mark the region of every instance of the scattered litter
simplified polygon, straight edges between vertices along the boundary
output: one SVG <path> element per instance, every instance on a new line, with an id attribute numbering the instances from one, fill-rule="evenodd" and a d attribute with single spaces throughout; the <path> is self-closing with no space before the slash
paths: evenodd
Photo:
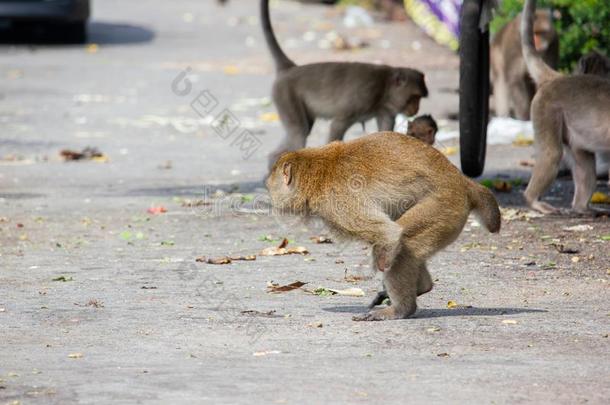
<path id="1" fill-rule="evenodd" d="M 142 286 L 141 289 L 146 290 L 155 290 L 159 288 L 155 286 L 154 286 Z"/>
<path id="2" fill-rule="evenodd" d="M 321 328 L 323 327 L 323 323 L 321 322 L 312 322 L 314 323 L 310 323 L 306 326 L 313 328 Z"/>
<path id="3" fill-rule="evenodd" d="M 163 206 L 154 206 L 147 209 L 147 212 L 152 215 L 157 215 L 162 214 L 167 212 L 167 209 Z"/>
<path id="4" fill-rule="evenodd" d="M 442 328 L 435 326 L 427 329 L 425 330 L 429 333 L 433 333 L 440 332 Z"/>
<path id="5" fill-rule="evenodd" d="M 267 112 L 269 113 L 264 113 L 260 116 L 260 120 L 263 122 L 269 123 L 273 122 L 277 122 L 279 121 L 279 117 L 278 113 L 272 112 Z"/>
<path id="6" fill-rule="evenodd" d="M 227 75 L 236 75 L 240 73 L 240 68 L 234 65 L 228 65 L 223 68 L 223 72 Z"/>
<path id="7" fill-rule="evenodd" d="M 276 247 L 270 247 L 263 249 L 260 254 L 262 256 L 276 256 L 296 254 L 300 254 L 305 255 L 309 254 L 308 250 L 304 247 L 287 248 L 288 243 L 289 243 L 288 239 L 284 238 L 280 245 Z"/>
<path id="8" fill-rule="evenodd" d="M 580 252 L 580 250 L 573 247 L 567 247 L 562 244 L 557 243 L 553 243 L 550 245 L 554 246 L 559 253 L 570 254 L 576 254 Z"/>
<path id="9" fill-rule="evenodd" d="M 345 269 L 344 275 L 344 279 L 345 281 L 353 283 L 362 281 L 368 279 L 364 276 L 360 275 L 348 275 L 348 269 Z"/>
<path id="10" fill-rule="evenodd" d="M 311 291 L 312 294 L 320 296 L 330 296 L 335 295 L 355 297 L 362 297 L 365 295 L 363 290 L 359 288 L 351 288 L 339 290 L 340 289 L 334 289 L 321 287 Z"/>
<path id="11" fill-rule="evenodd" d="M 331 244 L 333 243 L 332 239 L 329 238 L 324 236 L 313 236 L 309 238 L 312 242 L 319 244 Z"/>
<path id="12" fill-rule="evenodd" d="M 370 27 L 374 25 L 374 21 L 372 17 L 367 10 L 359 6 L 348 6 L 345 11 L 345 15 L 343 19 L 343 25 L 348 28 L 363 27 Z"/>
<path id="13" fill-rule="evenodd" d="M 277 317 L 280 315 L 275 315 L 276 311 L 274 310 L 263 312 L 255 310 L 245 310 L 240 312 L 241 314 L 253 316 L 262 317 Z"/>
<path id="14" fill-rule="evenodd" d="M 499 117 L 495 117 L 490 120 L 487 131 L 487 141 L 488 145 L 498 145 L 502 144 L 507 145 L 511 145 L 515 142 L 520 146 L 532 140 L 534 133 L 531 121 L 522 121 L 510 118 Z"/>
<path id="15" fill-rule="evenodd" d="M 97 148 L 91 147 L 86 147 L 81 152 L 77 151 L 66 149 L 60 151 L 60 156 L 66 161 L 90 160 L 102 163 L 105 163 L 109 161 L 108 157 L 101 152 Z"/>
<path id="16" fill-rule="evenodd" d="M 513 325 L 519 323 L 515 320 L 509 319 L 505 320 L 503 320 L 502 323 L 505 324 Z"/>
<path id="17" fill-rule="evenodd" d="M 68 356 L 68 358 L 75 359 L 79 359 L 84 357 L 85 356 L 81 353 L 70 353 Z"/>
<path id="18" fill-rule="evenodd" d="M 533 145 L 534 141 L 532 138 L 525 137 L 523 134 L 518 134 L 515 139 L 512 143 L 513 146 L 521 147 L 525 147 Z"/>
<path id="19" fill-rule="evenodd" d="M 455 155 L 458 153 L 459 149 L 457 146 L 449 146 L 440 149 L 441 153 L 442 153 L 446 156 L 450 156 Z"/>
<path id="20" fill-rule="evenodd" d="M 534 211 L 520 209 L 510 208 L 504 208 L 500 207 L 501 212 L 503 221 L 509 222 L 515 220 L 529 221 L 534 218 L 539 218 L 544 216 L 544 215 Z"/>
<path id="21" fill-rule="evenodd" d="M 93 43 L 86 45 L 86 52 L 92 54 L 97 53 L 99 50 L 99 45 L 94 43 Z"/>
<path id="22" fill-rule="evenodd" d="M 298 281 L 295 282 L 287 285 L 281 286 L 278 284 L 273 282 L 269 282 L 267 285 L 267 292 L 270 293 L 278 293 L 287 292 L 298 289 L 307 284 L 307 283 L 306 283 Z"/>
<path id="23" fill-rule="evenodd" d="M 161 170 L 170 170 L 173 168 L 173 164 L 171 160 L 168 160 L 161 164 L 156 167 Z"/>
<path id="24" fill-rule="evenodd" d="M 601 192 L 596 192 L 592 195 L 591 199 L 591 203 L 596 204 L 610 204 L 610 196 L 605 194 Z"/>
<path id="25" fill-rule="evenodd" d="M 216 258 L 207 258 L 203 256 L 196 258 L 196 262 L 206 263 L 210 264 L 219 265 L 231 264 L 234 261 L 252 261 L 256 260 L 256 255 L 248 255 L 246 256 L 230 256 L 232 257 L 227 256 Z"/>
<path id="26" fill-rule="evenodd" d="M 66 282 L 73 281 L 73 279 L 72 277 L 60 276 L 59 277 L 52 279 L 52 281 L 57 282 Z"/>
<path id="27" fill-rule="evenodd" d="M 212 205 L 212 202 L 207 200 L 191 200 L 187 199 L 183 201 L 182 200 L 181 206 L 191 208 L 196 207 L 207 206 Z"/>
<path id="28" fill-rule="evenodd" d="M 448 300 L 447 307 L 449 309 L 453 309 L 458 307 L 458 304 L 454 301 L 450 300 L 449 302 Z"/>
<path id="29" fill-rule="evenodd" d="M 269 351 L 265 351 L 255 352 L 254 351 L 253 356 L 258 357 L 266 356 L 272 354 L 281 354 L 282 352 L 278 350 L 271 350 Z"/>
<path id="30" fill-rule="evenodd" d="M 448 353 L 445 352 L 437 354 L 437 357 L 445 358 L 446 357 L 450 357 L 450 355 Z"/>
<path id="31" fill-rule="evenodd" d="M 593 226 L 585 224 L 580 224 L 582 225 L 577 225 L 561 228 L 565 231 L 574 232 L 583 232 L 590 231 L 594 229 Z"/>

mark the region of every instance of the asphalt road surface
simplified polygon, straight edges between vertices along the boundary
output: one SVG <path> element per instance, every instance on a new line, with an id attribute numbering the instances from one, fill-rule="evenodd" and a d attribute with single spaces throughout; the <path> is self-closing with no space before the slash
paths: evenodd
<path id="1" fill-rule="evenodd" d="M 321 225 L 270 216 L 263 184 L 267 153 L 276 146 L 283 132 L 268 97 L 274 71 L 261 38 L 255 1 L 234 1 L 224 9 L 209 1 L 137 1 L 95 0 L 89 45 L 1 45 L 0 53 L 0 404 L 201 403 L 219 404 L 376 403 L 606 403 L 610 394 L 609 318 L 610 224 L 607 218 L 538 217 L 525 210 L 520 192 L 529 175 L 532 146 L 490 146 L 485 177 L 512 182 L 512 192 L 498 193 L 505 219 L 501 234 L 490 236 L 471 220 L 459 240 L 429 263 L 436 287 L 419 299 L 418 313 L 409 320 L 367 323 L 352 322 L 352 316 L 363 312 L 380 285 L 369 269 L 369 251 L 359 243 L 317 244 L 309 238 L 327 234 Z M 431 42 L 410 23 L 379 23 L 372 27 L 344 28 L 340 12 L 328 7 L 280 1 L 273 10 L 278 32 L 289 54 L 299 63 L 322 60 L 379 61 L 424 69 L 432 93 L 420 111 L 433 114 L 447 128 L 455 128 L 457 73 L 457 56 Z M 309 255 L 260 256 L 262 249 L 278 245 L 285 236 L 293 247 L 306 247 Z M 573 188 L 569 178 L 557 182 L 547 199 L 568 208 Z M 61 150 L 80 151 L 93 146 L 101 154 L 94 160 L 63 162 Z M 215 265 L 196 261 L 196 257 L 254 256 L 257 260 Z M 367 48 L 349 51 L 334 50 L 334 31 L 353 43 L 368 42 Z M 308 283 L 297 291 L 269 294 L 270 284 L 286 285 L 298 281 Z M 329 124 L 321 122 L 314 129 L 309 144 L 323 144 Z M 331 295 L 321 288 L 361 290 L 365 296 Z M 452 140 L 440 145 L 456 163 Z M 231 135 L 213 126 L 220 122 L 233 124 Z M 363 129 L 354 126 L 347 138 L 359 137 Z M 598 189 L 609 192 L 603 180 Z"/>

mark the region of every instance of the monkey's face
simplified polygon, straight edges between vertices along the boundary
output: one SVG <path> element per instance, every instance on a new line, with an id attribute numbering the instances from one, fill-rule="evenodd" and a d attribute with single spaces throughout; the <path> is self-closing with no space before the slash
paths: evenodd
<path id="1" fill-rule="evenodd" d="M 412 95 L 407 101 L 406 105 L 403 111 L 405 115 L 409 116 L 413 116 L 417 114 L 419 110 L 420 104 L 421 96 L 417 95 Z"/>
<path id="2" fill-rule="evenodd" d="M 266 186 L 269 192 L 274 210 L 275 210 L 283 214 L 298 214 L 299 209 L 298 209 L 295 196 L 295 182 L 293 178 L 293 168 L 291 163 L 283 161 L 278 161 L 274 166 L 269 176 L 266 181 Z"/>

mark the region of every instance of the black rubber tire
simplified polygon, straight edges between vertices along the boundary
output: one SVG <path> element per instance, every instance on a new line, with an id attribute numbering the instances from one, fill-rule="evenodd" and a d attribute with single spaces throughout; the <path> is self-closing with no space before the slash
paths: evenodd
<path id="1" fill-rule="evenodd" d="M 487 128 L 489 117 L 489 98 L 490 92 L 489 67 L 489 30 L 481 31 L 479 27 L 482 0 L 465 0 L 461 9 L 460 26 L 460 86 L 459 107 L 460 149 L 461 165 L 463 173 L 471 177 L 479 177 L 483 172 L 485 163 L 487 140 Z"/>
<path id="2" fill-rule="evenodd" d="M 84 44 L 87 40 L 87 21 L 77 21 L 75 22 L 62 23 L 60 26 L 61 34 L 62 39 L 67 43 L 76 44 Z"/>

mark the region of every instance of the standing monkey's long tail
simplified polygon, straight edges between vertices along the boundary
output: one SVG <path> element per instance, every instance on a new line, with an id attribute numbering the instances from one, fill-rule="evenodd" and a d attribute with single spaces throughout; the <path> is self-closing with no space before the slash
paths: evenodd
<path id="1" fill-rule="evenodd" d="M 522 16 L 520 29 L 522 50 L 523 54 L 529 73 L 532 77 L 538 86 L 548 81 L 561 77 L 561 74 L 553 69 L 545 63 L 541 56 L 537 53 L 534 42 L 534 24 L 536 5 L 536 0 L 526 0 Z"/>
<path id="2" fill-rule="evenodd" d="M 274 60 L 277 72 L 284 71 L 296 66 L 296 65 L 284 52 L 281 48 L 278 42 L 271 24 L 269 6 L 269 0 L 260 0 L 260 10 L 262 27 L 266 42 Z"/>

